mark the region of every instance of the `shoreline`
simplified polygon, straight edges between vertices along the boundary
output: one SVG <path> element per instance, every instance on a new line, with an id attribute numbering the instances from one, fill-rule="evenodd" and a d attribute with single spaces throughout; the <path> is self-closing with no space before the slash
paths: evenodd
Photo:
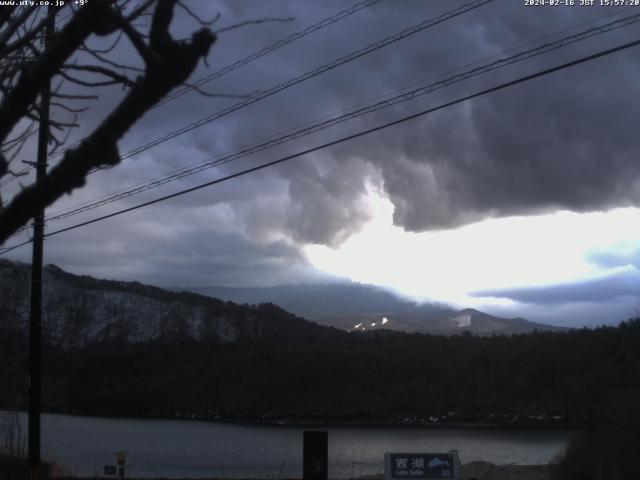
<path id="1" fill-rule="evenodd" d="M 552 464 L 536 465 L 499 465 L 488 462 L 476 461 L 460 465 L 461 478 L 476 478 L 480 480 L 502 480 L 506 478 L 513 480 L 551 480 Z M 48 472 L 46 478 L 62 480 L 98 480 L 104 478 L 103 476 L 76 476 L 62 466 L 52 462 L 44 461 L 45 468 Z M 26 473 L 26 457 L 12 457 L 0 453 L 0 474 L 7 473 L 10 477 Z M 178 477 L 174 479 L 167 477 L 157 477 L 169 480 L 202 480 L 206 478 L 216 480 L 270 480 L 266 477 L 253 477 L 241 479 L 226 477 L 196 477 L 192 478 Z M 379 472 L 372 474 L 354 477 L 349 480 L 383 480 L 384 472 Z M 126 477 L 130 480 L 153 480 L 149 477 Z M 284 478 L 281 480 L 302 480 L 293 476 L 292 478 Z M 348 480 L 339 478 L 330 480 Z"/>
<path id="2" fill-rule="evenodd" d="M 41 414 L 62 415 L 95 418 L 131 420 L 197 421 L 242 426 L 269 427 L 308 427 L 313 428 L 324 427 L 328 428 L 343 427 L 374 428 L 405 428 L 409 429 L 424 428 L 445 429 L 449 428 L 474 429 L 500 429 L 581 430 L 585 426 L 564 417 L 552 417 L 520 415 L 496 415 L 476 421 L 457 419 L 453 416 L 438 419 L 432 418 L 398 416 L 394 418 L 365 420 L 353 419 L 342 420 L 336 419 L 302 418 L 291 417 L 243 418 L 178 414 L 171 416 L 141 416 L 121 414 L 102 414 L 48 410 Z M 27 415 L 26 410 L 6 409 L 0 407 L 0 412 L 16 412 Z"/>

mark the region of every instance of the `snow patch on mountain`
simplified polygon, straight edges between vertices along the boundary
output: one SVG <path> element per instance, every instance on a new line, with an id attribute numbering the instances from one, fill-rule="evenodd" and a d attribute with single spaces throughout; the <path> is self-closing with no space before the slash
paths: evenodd
<path id="1" fill-rule="evenodd" d="M 456 316 L 450 319 L 450 322 L 457 324 L 457 327 L 462 328 L 468 327 L 471 326 L 471 315 L 469 314 L 464 314 Z"/>

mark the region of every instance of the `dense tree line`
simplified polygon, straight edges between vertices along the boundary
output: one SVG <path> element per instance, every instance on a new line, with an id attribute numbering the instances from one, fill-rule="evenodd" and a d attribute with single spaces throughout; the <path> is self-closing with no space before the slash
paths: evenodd
<path id="1" fill-rule="evenodd" d="M 423 419 L 428 422 L 488 422 L 514 424 L 568 423 L 586 425 L 619 408 L 607 404 L 619 401 L 640 390 L 640 320 L 633 320 L 614 327 L 496 337 L 412 335 L 385 331 L 339 335 L 332 338 L 311 336 L 301 343 L 279 340 L 225 344 L 181 342 L 134 345 L 106 345 L 72 351 L 49 350 L 45 352 L 44 405 L 50 411 L 106 415 L 215 418 L 255 420 L 297 419 L 376 422 Z M 23 346 L 6 336 L 0 339 L 0 406 L 24 408 L 26 395 L 26 359 Z"/>

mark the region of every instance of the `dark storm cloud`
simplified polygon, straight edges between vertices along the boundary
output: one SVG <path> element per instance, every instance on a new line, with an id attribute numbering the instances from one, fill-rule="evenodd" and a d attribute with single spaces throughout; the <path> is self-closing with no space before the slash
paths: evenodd
<path id="1" fill-rule="evenodd" d="M 336 244 L 353 232 L 367 219 L 367 210 L 361 207 L 368 182 L 380 182 L 395 207 L 394 222 L 409 230 L 419 231 L 456 226 L 489 217 L 547 212 L 562 209 L 586 211 L 638 204 L 639 196 L 635 155 L 639 141 L 634 132 L 635 117 L 627 99 L 640 93 L 635 77 L 639 73 L 636 52 L 628 52 L 467 103 L 430 116 L 330 150 L 311 159 L 302 159 L 277 170 L 277 175 L 289 180 L 288 189 L 284 191 L 287 222 L 276 224 L 298 241 Z M 527 9 L 519 2 L 497 1 L 299 86 L 247 109 L 247 113 L 222 121 L 219 127 L 206 127 L 193 133 L 193 138 L 212 138 L 208 132 L 215 131 L 231 148 L 371 98 L 580 23 L 611 13 L 599 8 Z M 251 66 L 261 80 L 253 85 L 243 71 L 221 82 L 221 89 L 236 78 L 247 92 L 262 85 L 273 85 L 455 6 L 450 2 L 384 2 L 347 21 Z M 624 30 L 543 57 L 429 96 L 425 99 L 382 112 L 295 144 L 287 152 L 393 119 L 424 107 L 602 48 L 629 37 L 630 32 Z M 280 4 L 283 15 L 296 14 L 296 21 L 321 17 L 316 4 Z M 236 14 L 254 18 L 265 14 L 264 4 L 242 3 L 235 7 Z M 276 29 L 255 31 L 271 40 Z M 245 39 L 237 33 L 235 39 L 241 50 Z M 344 186 L 338 196 L 335 191 L 337 178 Z M 315 174 L 322 169 L 338 169 L 325 175 Z M 348 162 L 360 162 L 358 168 L 349 168 Z"/>
<path id="2" fill-rule="evenodd" d="M 631 318 L 637 318 L 640 313 L 640 301 L 636 295 L 630 295 L 616 298 L 608 301 L 584 301 L 560 303 L 542 303 L 538 304 L 530 303 L 522 303 L 509 306 L 490 306 L 482 310 L 494 315 L 509 318 L 522 317 L 532 321 L 565 327 L 577 328 L 588 327 L 594 327 L 604 325 L 616 325 Z"/>
<path id="3" fill-rule="evenodd" d="M 542 305 L 567 304 L 581 302 L 601 303 L 615 300 L 621 297 L 638 297 L 640 293 L 640 273 L 633 268 L 632 272 L 628 270 L 602 278 L 573 283 L 540 287 L 483 291 L 472 293 L 477 297 L 495 297 L 523 303 Z"/>
<path id="4" fill-rule="evenodd" d="M 386 191 L 395 205 L 395 222 L 409 230 L 419 231 L 456 226 L 490 217 L 548 212 L 561 209 L 587 211 L 639 204 L 638 180 L 639 166 L 636 160 L 640 139 L 635 133 L 636 111 L 629 103 L 629 95 L 639 94 L 637 52 L 628 52 L 502 92 L 496 93 L 432 115 L 417 122 L 380 133 L 363 155 L 381 170 Z M 479 58 L 488 44 L 498 51 L 559 29 L 563 25 L 579 23 L 582 11 L 570 16 L 563 12 L 526 11 L 519 2 L 501 2 L 477 15 L 470 15 L 452 25 L 450 34 L 454 36 L 465 28 L 473 32 L 480 24 L 478 48 L 462 35 L 459 49 L 471 49 Z M 614 36 L 570 49 L 571 55 L 559 54 L 534 62 L 536 68 L 552 65 L 608 45 Z M 533 70 L 517 67 L 488 77 L 491 82 L 476 82 L 470 92 Z M 403 75 L 412 78 L 411 65 L 407 62 Z M 457 65 L 465 55 L 459 51 L 451 65 Z M 361 142 L 353 148 L 366 149 Z"/>
<path id="5" fill-rule="evenodd" d="M 640 147 L 633 101 L 640 92 L 638 50 L 633 50 L 467 103 L 271 169 L 172 200 L 146 214 L 119 217 L 118 228 L 97 224 L 85 233 L 74 233 L 82 262 L 51 240 L 50 252 L 88 273 L 90 266 L 118 278 L 162 277 L 165 284 L 181 284 L 190 266 L 198 279 L 210 278 L 210 283 L 270 283 L 290 273 L 289 282 L 311 277 L 298 247 L 306 243 L 339 244 L 371 217 L 366 198 L 371 188 L 380 189 L 395 205 L 394 223 L 413 231 L 445 228 L 491 217 L 567 209 L 583 211 L 638 204 L 639 194 L 637 151 Z M 525 8 L 521 1 L 499 0 L 357 60 L 156 147 L 90 178 L 87 186 L 51 209 L 60 209 L 247 146 L 259 140 L 558 31 L 614 11 L 596 8 Z M 268 88 L 464 3 L 450 0 L 384 1 L 218 79 L 205 87 L 210 92 L 244 94 Z M 114 208 L 128 206 L 385 122 L 524 74 L 630 39 L 634 26 L 537 59 L 524 65 L 511 67 L 233 163 L 120 202 Z M 344 1 L 237 1 L 189 3 L 207 19 L 221 12 L 220 27 L 248 19 L 295 16 L 294 21 L 247 27 L 222 34 L 211 52 L 208 67 L 202 64 L 192 78 L 197 79 L 348 6 Z M 123 153 L 232 104 L 238 100 L 204 97 L 191 93 L 149 112 L 128 134 L 119 147 Z M 122 90 L 107 90 L 84 118 L 76 139 L 89 131 L 122 95 Z M 173 32 L 183 37 L 198 27 L 189 16 L 178 10 Z M 105 255 L 100 241 L 112 241 L 113 255 Z M 121 59 L 136 61 L 134 52 L 124 50 Z M 159 231 L 156 241 L 144 234 Z"/>
<path id="6" fill-rule="evenodd" d="M 272 239 L 252 240 L 237 227 L 236 213 L 229 207 L 221 204 L 212 208 L 191 208 L 187 217 L 181 207 L 157 209 L 134 215 L 125 222 L 106 221 L 92 228 L 75 231 L 73 236 L 53 236 L 45 242 L 45 252 L 47 260 L 75 273 L 120 280 L 134 280 L 166 287 L 183 287 L 213 285 L 251 285 L 268 286 L 288 283 L 293 279 L 304 282 L 324 282 L 330 277 L 313 270 L 299 252 L 296 246 L 284 240 Z M 18 259 L 29 261 L 29 252 L 25 250 Z"/>
<path id="7" fill-rule="evenodd" d="M 637 269 L 628 268 L 610 275 L 586 281 L 538 287 L 481 291 L 471 294 L 477 297 L 487 297 L 511 300 L 516 303 L 505 306 L 489 306 L 485 310 L 495 315 L 510 317 L 520 316 L 538 322 L 568 327 L 592 327 L 602 325 L 615 325 L 630 318 L 636 318 L 640 313 L 640 273 Z"/>

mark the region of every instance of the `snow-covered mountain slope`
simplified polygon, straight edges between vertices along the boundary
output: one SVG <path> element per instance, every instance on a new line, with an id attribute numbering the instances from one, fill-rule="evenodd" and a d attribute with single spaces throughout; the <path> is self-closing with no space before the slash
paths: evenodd
<path id="1" fill-rule="evenodd" d="M 104 280 L 70 274 L 53 265 L 47 265 L 44 270 L 43 301 L 43 328 L 45 343 L 62 348 L 76 348 L 94 344 L 116 344 L 158 341 L 206 341 L 220 343 L 253 340 L 284 341 L 296 341 L 312 338 L 330 338 L 342 334 L 337 330 L 321 326 L 297 317 L 269 303 L 256 306 L 241 305 L 187 292 L 172 292 L 134 282 L 124 282 Z M 25 338 L 28 330 L 30 265 L 0 260 L 0 332 Z"/>

